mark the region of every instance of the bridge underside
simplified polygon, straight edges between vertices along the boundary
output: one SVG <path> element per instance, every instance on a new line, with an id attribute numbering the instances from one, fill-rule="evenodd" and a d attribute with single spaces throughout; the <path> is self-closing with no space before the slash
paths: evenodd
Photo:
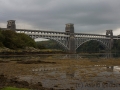
<path id="1" fill-rule="evenodd" d="M 71 38 L 67 37 L 63 37 L 53 36 L 55 37 L 51 36 L 45 36 L 41 35 L 41 36 L 36 35 L 38 36 L 34 35 L 28 35 L 32 38 L 35 39 L 39 38 L 43 38 L 53 40 L 55 41 L 62 46 L 65 50 L 65 51 L 69 51 L 70 53 L 73 52 L 71 53 L 76 53 L 77 48 L 81 46 L 83 44 L 89 41 L 94 40 L 99 42 L 105 49 L 105 50 L 109 51 L 107 50 L 111 50 L 111 39 L 107 39 L 95 38 L 74 38 L 72 39 L 72 43 L 71 43 L 73 47 L 72 46 L 72 50 L 70 50 L 70 42 Z"/>
<path id="2" fill-rule="evenodd" d="M 68 51 L 69 50 L 68 45 L 68 40 L 67 42 L 68 39 L 64 37 L 60 37 L 54 36 L 55 37 L 51 36 L 37 36 L 29 35 L 30 37 L 34 39 L 41 38 L 53 40 L 55 41 L 62 46 L 65 50 L 66 51 Z"/>
<path id="3" fill-rule="evenodd" d="M 105 49 L 105 50 L 109 51 L 107 50 L 111 50 L 111 40 L 110 39 L 106 39 L 94 38 L 76 38 L 76 42 L 75 40 L 76 44 L 76 51 L 78 48 L 79 47 L 83 44 L 89 41 L 93 40 L 99 42 Z"/>

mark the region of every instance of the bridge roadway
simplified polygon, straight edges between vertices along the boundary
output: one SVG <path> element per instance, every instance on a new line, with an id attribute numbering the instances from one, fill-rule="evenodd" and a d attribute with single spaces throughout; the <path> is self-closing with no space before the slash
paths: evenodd
<path id="1" fill-rule="evenodd" d="M 65 32 L 60 32 L 52 31 L 38 30 L 24 29 L 16 29 L 15 31 L 18 33 L 24 33 L 30 36 L 34 35 L 37 36 L 43 35 L 44 36 L 58 36 L 69 37 L 70 36 L 69 33 Z M 110 37 L 106 37 L 106 35 L 94 34 L 80 33 L 74 33 L 74 36 L 77 38 L 81 37 L 82 38 L 97 38 L 106 39 L 110 39 Z M 114 36 L 111 38 L 116 39 L 120 39 L 120 36 Z M 4 30 L 8 30 L 10 29 L 4 28 L 0 28 Z"/>
<path id="2" fill-rule="evenodd" d="M 35 30 L 21 29 L 16 29 L 16 32 L 19 33 L 24 33 L 30 36 L 41 36 L 39 37 L 44 36 L 56 36 L 60 37 L 58 36 L 63 37 L 70 37 L 70 33 L 62 32 L 50 31 L 46 31 L 42 30 L 44 31 L 40 30 Z M 110 39 L 110 37 L 106 37 L 106 35 L 94 34 L 78 33 L 74 33 L 75 38 L 94 38 L 92 39 L 97 38 L 106 39 Z M 120 39 L 120 38 L 117 37 L 119 36 L 113 36 L 113 39 Z M 35 39 L 35 38 L 34 37 L 34 39 Z"/>

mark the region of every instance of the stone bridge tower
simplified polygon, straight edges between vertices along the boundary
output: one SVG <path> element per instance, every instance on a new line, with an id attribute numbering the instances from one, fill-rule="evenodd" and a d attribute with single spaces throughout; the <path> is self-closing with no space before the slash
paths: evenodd
<path id="1" fill-rule="evenodd" d="M 106 37 L 110 37 L 111 39 L 109 43 L 110 43 L 110 51 L 112 49 L 113 45 L 113 34 L 112 30 L 106 30 Z"/>
<path id="2" fill-rule="evenodd" d="M 15 30 L 16 28 L 15 20 L 8 20 L 7 23 L 8 21 L 7 25 L 7 29 L 11 30 Z"/>
<path id="3" fill-rule="evenodd" d="M 75 42 L 74 29 L 74 24 L 70 23 L 68 23 L 67 25 L 66 23 L 65 32 L 66 32 L 71 36 L 66 40 L 68 41 L 69 53 L 76 53 L 75 46 Z"/>

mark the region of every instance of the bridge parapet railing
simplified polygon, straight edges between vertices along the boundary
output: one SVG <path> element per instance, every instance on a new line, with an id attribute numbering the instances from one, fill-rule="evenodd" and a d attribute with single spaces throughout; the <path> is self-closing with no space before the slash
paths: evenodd
<path id="1" fill-rule="evenodd" d="M 102 38 L 111 39 L 108 37 L 106 37 L 106 35 L 92 34 L 88 34 L 80 33 L 75 33 L 75 37 L 79 37 L 92 38 Z"/>
<path id="2" fill-rule="evenodd" d="M 66 34 L 66 32 L 61 32 L 51 31 L 39 30 L 35 30 L 23 29 L 16 29 L 16 32 L 29 32 L 38 33 L 42 32 L 40 33 L 57 33 L 58 34 L 59 33 Z"/>
<path id="3" fill-rule="evenodd" d="M 65 32 L 61 32 L 49 31 L 36 30 L 26 30 L 20 29 L 16 29 L 16 32 L 19 33 L 31 34 L 35 34 L 33 35 L 37 34 L 41 35 L 39 34 L 46 35 L 56 35 L 61 36 L 59 35 L 63 36 L 65 35 L 66 36 L 67 35 L 68 37 L 69 34 Z"/>
<path id="4" fill-rule="evenodd" d="M 24 33 L 28 35 L 41 36 L 50 36 L 63 37 L 69 37 L 69 35 L 61 34 L 57 35 L 59 34 L 37 34 L 33 33 L 35 34 L 31 33 Z"/>

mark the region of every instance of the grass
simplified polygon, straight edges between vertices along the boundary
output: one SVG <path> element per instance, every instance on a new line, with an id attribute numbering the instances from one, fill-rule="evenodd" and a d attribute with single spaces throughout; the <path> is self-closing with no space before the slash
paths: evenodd
<path id="1" fill-rule="evenodd" d="M 28 90 L 30 89 L 20 88 L 10 87 L 6 87 L 0 90 Z"/>

